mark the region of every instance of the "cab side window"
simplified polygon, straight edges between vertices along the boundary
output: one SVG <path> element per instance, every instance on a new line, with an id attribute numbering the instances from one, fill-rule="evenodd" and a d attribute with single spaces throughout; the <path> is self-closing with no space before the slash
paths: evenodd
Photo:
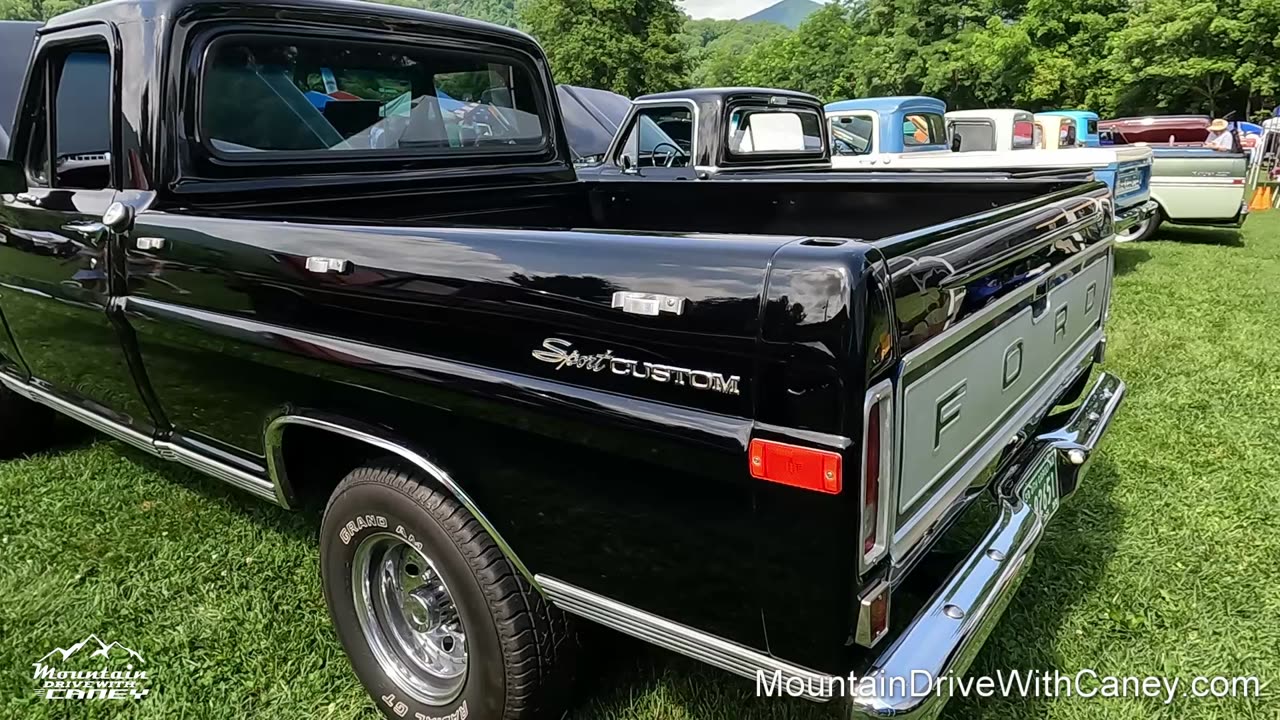
<path id="1" fill-rule="evenodd" d="M 689 167 L 694 128 L 692 111 L 686 106 L 646 108 L 637 113 L 617 159 L 622 164 L 624 156 L 632 167 Z"/>
<path id="2" fill-rule="evenodd" d="M 54 52 L 46 57 L 43 75 L 45 81 L 39 89 L 38 109 L 28 135 L 25 158 L 30 184 L 36 187 L 52 187 L 70 189 L 105 189 L 110 186 L 111 116 L 111 84 L 110 55 L 106 45 L 89 44 Z M 54 131 L 50 139 L 49 129 L 51 121 Z"/>

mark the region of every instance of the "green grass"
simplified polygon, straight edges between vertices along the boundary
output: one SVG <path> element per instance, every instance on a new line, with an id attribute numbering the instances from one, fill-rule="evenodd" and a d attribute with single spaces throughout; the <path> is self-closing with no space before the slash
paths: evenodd
<path id="1" fill-rule="evenodd" d="M 1280 212 L 1252 217 L 1241 241 L 1218 231 L 1166 230 L 1159 241 L 1120 247 L 1107 367 L 1129 382 L 1130 395 L 1088 483 L 1063 510 L 1041 547 L 1034 567 L 973 667 L 980 674 L 1014 668 L 1125 675 L 1257 675 L 1268 684 L 1260 701 L 1179 698 L 1168 708 L 1149 700 L 1067 698 L 956 700 L 948 707 L 947 718 L 1280 718 L 1280 327 Z M 0 465 L 0 717 L 374 718 L 376 713 L 351 673 L 328 623 L 319 584 L 314 516 L 281 512 L 206 479 L 102 440 Z M 831 709 L 805 703 L 754 699 L 752 685 L 671 655 L 607 636 L 601 658 L 591 664 L 570 717 L 655 720 L 831 717 Z M 30 664 L 49 650 L 78 640 L 91 632 L 140 650 L 154 676 L 152 696 L 138 703 L 61 705 L 35 699 Z"/>

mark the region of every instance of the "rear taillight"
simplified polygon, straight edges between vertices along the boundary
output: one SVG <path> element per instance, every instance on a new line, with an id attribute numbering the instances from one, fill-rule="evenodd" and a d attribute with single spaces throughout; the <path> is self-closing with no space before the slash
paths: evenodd
<path id="1" fill-rule="evenodd" d="M 863 551 L 864 555 L 870 553 L 875 549 L 878 527 L 878 508 L 880 492 L 880 460 L 881 414 L 878 408 L 873 408 L 866 419 L 866 445 L 862 499 L 863 503 L 862 511 Z"/>
<path id="2" fill-rule="evenodd" d="M 864 405 L 864 422 L 860 492 L 861 507 L 859 536 L 861 547 L 859 570 L 867 569 L 884 555 L 887 547 L 887 499 L 883 497 L 891 466 L 892 450 L 892 385 L 887 381 L 878 385 L 868 393 Z"/>

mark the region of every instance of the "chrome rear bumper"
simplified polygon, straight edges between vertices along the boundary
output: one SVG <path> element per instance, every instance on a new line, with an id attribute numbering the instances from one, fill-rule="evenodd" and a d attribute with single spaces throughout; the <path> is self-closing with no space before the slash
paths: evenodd
<path id="1" fill-rule="evenodd" d="M 1152 217 L 1159 209 L 1158 203 L 1153 200 L 1149 200 L 1142 204 L 1117 213 L 1114 222 L 1114 232 L 1119 233 Z"/>
<path id="2" fill-rule="evenodd" d="M 1000 519 L 975 549 L 959 566 L 902 635 L 877 660 L 866 675 L 879 676 L 887 681 L 876 684 L 892 691 L 888 694 L 852 697 L 853 718 L 933 718 L 942 708 L 948 698 L 935 694 L 927 682 L 942 676 L 963 674 L 996 623 L 1025 573 L 1046 525 L 1020 495 L 1036 463 L 1048 454 L 1056 454 L 1060 494 L 1064 498 L 1073 493 L 1087 472 L 1098 445 L 1125 394 L 1124 382 L 1104 372 L 1079 408 L 1062 427 L 1036 437 L 992 486 L 1000 489 Z"/>

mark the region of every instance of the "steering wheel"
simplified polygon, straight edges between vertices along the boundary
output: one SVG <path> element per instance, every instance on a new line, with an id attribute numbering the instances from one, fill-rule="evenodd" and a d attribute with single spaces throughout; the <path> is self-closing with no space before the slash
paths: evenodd
<path id="1" fill-rule="evenodd" d="M 658 150 L 664 146 L 671 148 L 672 152 L 666 154 L 666 161 L 663 167 L 672 168 L 675 160 L 678 156 L 684 156 L 685 152 L 675 144 L 665 141 L 661 141 L 654 146 L 651 151 L 651 156 L 657 156 Z"/>

